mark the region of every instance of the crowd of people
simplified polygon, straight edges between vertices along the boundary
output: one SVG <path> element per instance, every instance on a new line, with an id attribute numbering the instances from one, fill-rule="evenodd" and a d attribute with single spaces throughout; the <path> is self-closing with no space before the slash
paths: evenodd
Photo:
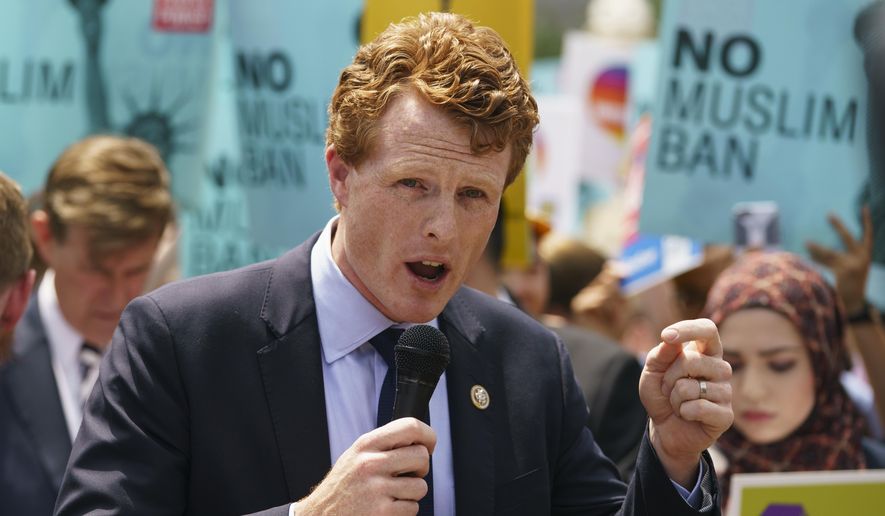
<path id="1" fill-rule="evenodd" d="M 817 267 L 790 253 L 710 247 L 703 265 L 661 285 L 665 307 L 651 324 L 636 299 L 623 294 L 614 261 L 581 242 L 536 226 L 530 267 L 502 270 L 502 193 L 522 169 L 538 119 L 537 105 L 499 35 L 453 14 L 428 14 L 396 23 L 361 49 L 342 73 L 330 106 L 325 161 L 338 214 L 312 238 L 275 260 L 234 271 L 174 282 L 155 291 L 151 280 L 165 261 L 161 241 L 175 220 L 167 169 L 155 148 L 137 139 L 104 135 L 76 141 L 52 165 L 38 201 L 31 209 L 14 181 L 0 173 L 0 515 L 123 513 L 222 514 L 718 514 L 728 501 L 730 476 L 740 473 L 885 468 L 885 375 L 885 328 L 881 314 L 864 297 L 876 230 L 867 209 L 859 238 L 831 217 L 843 249 L 808 244 Z M 398 333 L 417 323 L 441 329 L 451 345 L 451 362 L 430 400 L 428 421 L 381 418 L 391 400 L 388 355 Z M 35 285 L 35 259 L 47 268 Z"/>

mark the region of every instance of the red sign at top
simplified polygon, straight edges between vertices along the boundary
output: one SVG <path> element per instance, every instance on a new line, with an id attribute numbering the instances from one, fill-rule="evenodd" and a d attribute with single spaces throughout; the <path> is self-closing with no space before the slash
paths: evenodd
<path id="1" fill-rule="evenodd" d="M 212 21 L 214 0 L 154 0 L 153 17 L 152 24 L 155 30 L 166 32 L 206 32 L 210 29 Z"/>

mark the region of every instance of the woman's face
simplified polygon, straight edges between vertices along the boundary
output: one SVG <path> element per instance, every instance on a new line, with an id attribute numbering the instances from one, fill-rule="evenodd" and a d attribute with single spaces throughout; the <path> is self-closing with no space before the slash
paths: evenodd
<path id="1" fill-rule="evenodd" d="M 749 441 L 756 444 L 766 444 L 781 440 L 797 429 L 807 419 L 815 404 L 814 377 L 809 356 L 799 332 L 787 318 L 771 310 L 759 308 L 741 310 L 730 315 L 719 326 L 724 349 L 724 357 L 732 366 L 733 407 L 735 415 L 734 427 Z"/>

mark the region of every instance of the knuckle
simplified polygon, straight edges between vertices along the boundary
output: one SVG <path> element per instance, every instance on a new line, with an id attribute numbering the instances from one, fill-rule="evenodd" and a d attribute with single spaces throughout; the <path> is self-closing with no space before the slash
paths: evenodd
<path id="1" fill-rule="evenodd" d="M 695 415 L 694 403 L 686 402 L 681 405 L 679 409 L 679 413 L 682 418 L 688 420 L 693 420 Z"/>
<path id="2" fill-rule="evenodd" d="M 723 397 L 723 401 L 729 404 L 731 403 L 733 394 L 732 387 L 730 383 L 722 384 Z"/>
<path id="3" fill-rule="evenodd" d="M 681 401 L 675 389 L 674 389 L 669 398 L 669 402 L 674 411 L 678 411 L 678 409 L 681 403 Z"/>
<path id="4" fill-rule="evenodd" d="M 690 381 L 686 379 L 680 379 L 677 383 L 674 392 L 677 392 L 680 397 L 684 399 L 688 399 L 692 396 L 692 392 L 689 391 L 693 388 Z"/>
<path id="5" fill-rule="evenodd" d="M 421 423 L 418 419 L 414 418 L 408 418 L 406 424 L 406 430 L 413 433 L 417 433 L 421 431 Z"/>
<path id="6" fill-rule="evenodd" d="M 371 477 L 378 469 L 382 461 L 380 456 L 373 454 L 361 454 L 356 463 L 356 472 L 362 477 Z"/>
<path id="7" fill-rule="evenodd" d="M 353 449 L 358 451 L 362 451 L 370 448 L 373 438 L 370 434 L 362 434 L 355 440 L 353 445 Z"/>
<path id="8" fill-rule="evenodd" d="M 732 375 L 732 369 L 731 365 L 727 362 L 723 360 L 717 360 L 716 365 L 720 377 L 724 380 L 729 380 Z"/>

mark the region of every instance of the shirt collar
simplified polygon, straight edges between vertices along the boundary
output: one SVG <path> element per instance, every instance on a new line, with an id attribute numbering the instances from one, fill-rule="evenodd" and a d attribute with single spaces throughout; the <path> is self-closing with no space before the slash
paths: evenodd
<path id="1" fill-rule="evenodd" d="M 38 308 L 50 346 L 52 354 L 64 364 L 71 363 L 77 363 L 81 347 L 84 339 L 69 323 L 64 317 L 59 304 L 55 287 L 55 278 L 53 269 L 48 269 L 45 273 L 37 292 Z"/>
<path id="2" fill-rule="evenodd" d="M 331 250 L 332 236 L 340 217 L 335 216 L 328 222 L 311 251 L 311 276 L 320 337 L 325 361 L 330 364 L 355 350 L 379 333 L 392 326 L 407 328 L 413 324 L 398 324 L 386 317 L 359 292 L 344 275 L 333 258 Z M 438 328 L 437 319 L 425 323 Z"/>

